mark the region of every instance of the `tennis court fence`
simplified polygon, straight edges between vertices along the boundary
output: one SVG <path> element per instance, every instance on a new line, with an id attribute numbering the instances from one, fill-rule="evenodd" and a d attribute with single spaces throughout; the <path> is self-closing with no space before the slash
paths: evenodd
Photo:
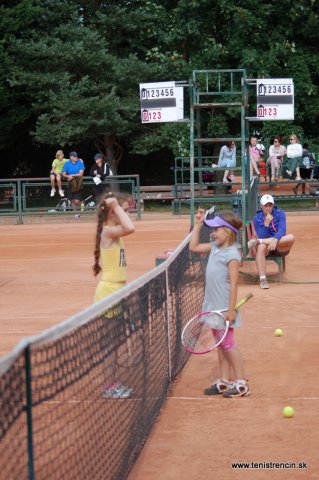
<path id="1" fill-rule="evenodd" d="M 23 339 L 12 352 L 0 360 L 0 480 L 7 480 L 98 480 L 124 480 L 135 462 L 169 393 L 169 386 L 187 362 L 189 355 L 182 347 L 180 339 L 183 324 L 202 308 L 206 257 L 189 252 L 187 237 L 166 262 L 107 298 L 37 336 Z M 109 398 L 108 393 L 118 384 L 124 385 L 129 393 L 128 398 Z M 207 229 L 203 227 L 203 235 L 207 238 Z"/>

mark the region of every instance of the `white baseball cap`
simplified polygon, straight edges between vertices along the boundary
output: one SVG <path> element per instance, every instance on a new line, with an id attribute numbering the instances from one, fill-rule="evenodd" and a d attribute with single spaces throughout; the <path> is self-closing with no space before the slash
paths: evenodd
<path id="1" fill-rule="evenodd" d="M 264 206 L 265 205 L 268 203 L 270 203 L 275 204 L 273 196 L 269 195 L 270 194 L 266 194 L 262 196 L 260 200 L 260 205 Z"/>

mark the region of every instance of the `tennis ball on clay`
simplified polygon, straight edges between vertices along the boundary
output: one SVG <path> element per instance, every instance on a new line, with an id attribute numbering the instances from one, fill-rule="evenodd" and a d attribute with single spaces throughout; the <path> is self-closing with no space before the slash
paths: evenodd
<path id="1" fill-rule="evenodd" d="M 282 329 L 278 328 L 277 328 L 274 333 L 276 337 L 280 337 L 284 334 L 283 333 Z"/>
<path id="2" fill-rule="evenodd" d="M 283 408 L 282 413 L 285 418 L 290 418 L 294 416 L 294 410 L 291 406 L 287 406 Z"/>

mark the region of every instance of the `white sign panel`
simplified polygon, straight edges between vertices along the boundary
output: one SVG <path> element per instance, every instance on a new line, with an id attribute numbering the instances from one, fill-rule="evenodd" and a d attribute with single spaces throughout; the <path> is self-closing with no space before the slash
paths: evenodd
<path id="1" fill-rule="evenodd" d="M 279 78 L 275 79 L 257 79 L 257 117 L 262 120 L 294 120 L 294 88 L 293 79 L 289 78 Z"/>
<path id="2" fill-rule="evenodd" d="M 174 81 L 169 82 L 151 83 L 140 84 L 141 117 L 142 123 L 175 122 L 183 118 L 183 87 L 176 87 Z"/>

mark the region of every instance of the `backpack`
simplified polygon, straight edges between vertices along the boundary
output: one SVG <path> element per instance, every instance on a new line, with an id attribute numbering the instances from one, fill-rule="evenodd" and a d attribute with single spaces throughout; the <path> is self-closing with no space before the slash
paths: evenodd
<path id="1" fill-rule="evenodd" d="M 107 177 L 108 176 L 113 176 L 113 173 L 108 163 L 106 163 L 105 162 L 104 167 L 103 175 Z"/>

